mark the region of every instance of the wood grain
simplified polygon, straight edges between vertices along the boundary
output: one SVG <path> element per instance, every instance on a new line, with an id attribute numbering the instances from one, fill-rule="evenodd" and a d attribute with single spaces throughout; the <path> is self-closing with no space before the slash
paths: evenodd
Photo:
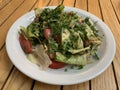
<path id="1" fill-rule="evenodd" d="M 0 10 L 4 8 L 7 4 L 11 2 L 13 0 L 0 0 Z"/>
<path id="2" fill-rule="evenodd" d="M 38 82 L 35 82 L 35 86 L 34 86 L 33 90 L 60 90 L 60 86 L 47 84 Z"/>
<path id="3" fill-rule="evenodd" d="M 106 71 L 96 78 L 92 80 L 91 81 L 91 90 L 97 90 L 95 89 L 100 90 L 116 90 L 115 79 L 114 77 L 112 65 L 106 70 Z M 88 11 L 92 13 L 100 18 L 102 18 L 100 11 L 99 3 L 98 0 L 88 0 Z M 99 84 L 99 89 L 98 87 Z M 109 79 L 110 78 L 112 79 Z"/>
<path id="4" fill-rule="evenodd" d="M 39 1 L 38 0 L 35 4 L 29 11 L 34 10 L 36 8 L 38 8 Z"/>
<path id="5" fill-rule="evenodd" d="M 11 71 L 12 67 L 13 66 L 8 57 L 6 51 L 5 47 L 3 47 L 3 48 L 0 52 L 0 90 L 1 90 L 2 86 L 3 86 L 8 76 L 10 71 Z"/>
<path id="6" fill-rule="evenodd" d="M 50 0 L 38 0 L 38 6 L 36 7 L 40 8 L 45 6 L 49 4 L 50 2 Z"/>
<path id="7" fill-rule="evenodd" d="M 92 80 L 91 81 L 91 90 L 117 90 L 114 76 L 112 69 L 112 65 L 111 64 L 107 70 L 104 70 L 106 71 L 94 79 Z"/>
<path id="8" fill-rule="evenodd" d="M 90 90 L 89 87 L 89 82 L 86 82 L 84 83 L 73 85 L 64 86 L 63 89 L 64 90 Z"/>
<path id="9" fill-rule="evenodd" d="M 51 0 L 49 6 L 56 6 L 63 3 L 61 2 L 64 0 Z"/>
<path id="10" fill-rule="evenodd" d="M 32 87 L 33 80 L 26 76 L 20 72 L 15 68 L 14 69 L 9 77 L 9 78 L 4 87 L 3 90 L 30 90 Z"/>
<path id="11" fill-rule="evenodd" d="M 101 14 L 98 0 L 88 0 L 88 12 L 92 13 L 93 14 L 102 19 L 102 18 Z"/>
<path id="12" fill-rule="evenodd" d="M 25 2 L 12 14 L 13 15 L 9 17 L 5 23 L 1 26 L 0 25 L 0 30 L 2 30 L 2 33 L 0 33 L 0 48 L 4 45 L 5 41 L 6 35 L 8 31 L 11 26 L 15 21 L 16 20 L 22 15 L 29 11 L 32 7 L 33 5 L 37 0 L 31 0 L 29 3 L 29 0 L 25 0 Z M 26 6 L 27 6 L 27 7 L 26 8 Z"/>
<path id="13" fill-rule="evenodd" d="M 120 65 L 120 57 L 119 59 L 120 51 L 120 42 L 119 44 L 120 38 L 119 39 L 120 34 L 119 29 L 120 31 L 120 25 L 118 21 L 112 6 L 110 0 L 105 0 L 107 1 L 101 0 L 100 0 L 100 4 L 102 9 L 103 17 L 104 20 L 106 24 L 110 27 L 113 34 L 115 38 L 116 42 L 116 54 L 113 62 L 115 70 L 115 73 L 117 81 L 116 83 L 117 83 L 119 90 L 120 88 L 120 69 L 119 71 Z M 105 3 L 106 2 L 108 3 Z"/>
<path id="14" fill-rule="evenodd" d="M 87 10 L 87 0 L 76 0 L 75 7 L 78 8 L 85 10 Z"/>
<path id="15" fill-rule="evenodd" d="M 64 0 L 63 3 L 65 6 L 69 6 L 74 7 L 75 1 L 76 0 Z"/>
<path id="16" fill-rule="evenodd" d="M 17 0 L 13 0 L 10 2 L 9 3 L 6 7 L 1 10 L 0 11 L 0 15 L 1 13 L 0 18 L 0 25 L 1 27 L 1 23 L 2 25 L 4 21 L 5 23 L 5 21 L 16 9 L 17 8 L 22 4 L 24 0 L 19 0 L 19 4 Z"/>
<path id="17" fill-rule="evenodd" d="M 116 14 L 118 18 L 119 24 L 120 22 L 120 0 L 111 0 L 113 6 Z"/>

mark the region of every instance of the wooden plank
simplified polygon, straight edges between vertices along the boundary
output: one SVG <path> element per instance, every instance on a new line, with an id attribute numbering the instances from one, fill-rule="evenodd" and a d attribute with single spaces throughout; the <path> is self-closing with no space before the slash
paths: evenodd
<path id="1" fill-rule="evenodd" d="M 62 3 L 62 0 L 51 0 L 49 6 L 57 6 Z"/>
<path id="2" fill-rule="evenodd" d="M 43 83 L 36 81 L 35 82 L 35 86 L 34 84 L 33 90 L 60 90 L 60 86 L 58 85 L 51 85 Z M 61 4 L 61 0 L 60 2 L 57 0 L 52 0 L 49 4 L 49 6 L 55 6 L 56 4 L 56 6 L 60 4 Z M 39 5 L 42 6 L 44 5 Z"/>
<path id="3" fill-rule="evenodd" d="M 9 17 L 5 23 L 1 26 L 0 25 L 0 30 L 2 30 L 2 33 L 0 33 L 0 48 L 4 45 L 7 32 L 11 26 L 15 21 L 16 20 L 22 15 L 29 11 L 33 5 L 36 1 L 37 0 L 30 0 L 32 1 L 26 0 L 25 1 L 15 12 L 14 12 L 12 16 Z M 27 7 L 26 8 L 26 6 L 27 6 Z"/>
<path id="4" fill-rule="evenodd" d="M 92 80 L 91 81 L 91 90 L 97 90 L 95 89 L 100 90 L 116 90 L 115 78 L 114 77 L 112 65 L 110 65 L 110 66 L 106 71 L 96 78 Z M 88 11 L 92 13 L 100 18 L 103 18 L 101 16 L 99 4 L 98 0 L 92 0 L 90 1 L 88 0 Z"/>
<path id="5" fill-rule="evenodd" d="M 89 90 L 89 81 L 79 84 L 73 85 L 69 85 L 63 86 L 63 90 Z M 75 7 L 82 9 L 87 10 L 87 4 L 86 0 L 76 0 Z"/>
<path id="6" fill-rule="evenodd" d="M 91 90 L 117 90 L 116 86 L 115 81 L 114 75 L 112 69 L 112 65 L 110 65 L 110 67 L 106 70 L 105 71 L 105 72 L 100 75 L 96 78 L 92 80 L 91 81 Z"/>
<path id="7" fill-rule="evenodd" d="M 38 7 L 40 8 L 45 6 L 49 4 L 50 0 L 38 0 L 39 4 L 38 2 Z"/>
<path id="8" fill-rule="evenodd" d="M 44 84 L 46 83 L 35 82 L 35 84 L 33 90 L 60 90 L 60 86 L 56 85 Z"/>
<path id="9" fill-rule="evenodd" d="M 9 4 L 1 10 L 0 11 L 0 27 L 2 23 L 3 24 L 4 21 L 13 13 L 16 9 L 17 8 L 21 5 L 21 2 L 22 4 L 24 0 L 19 0 L 19 4 L 17 0 L 11 0 L 13 1 L 9 2 Z"/>
<path id="10" fill-rule="evenodd" d="M 78 8 L 85 10 L 87 10 L 87 0 L 76 0 L 75 7 Z"/>
<path id="11" fill-rule="evenodd" d="M 7 4 L 11 2 L 13 0 L 0 0 L 0 10 L 4 8 Z"/>
<path id="12" fill-rule="evenodd" d="M 113 34 L 115 38 L 116 44 L 116 54 L 113 62 L 115 71 L 114 71 L 116 76 L 117 82 L 116 82 L 118 85 L 119 90 L 120 88 L 120 69 L 119 71 L 120 66 L 120 62 L 119 58 L 120 52 L 120 37 L 119 39 L 120 34 L 119 29 L 120 31 L 120 25 L 117 18 L 116 17 L 115 13 L 111 4 L 110 0 L 105 0 L 107 1 L 101 0 L 100 1 L 100 3 L 103 15 L 104 20 L 106 24 L 110 27 Z"/>
<path id="13" fill-rule="evenodd" d="M 111 0 L 112 3 L 115 11 L 118 18 L 120 24 L 120 0 Z"/>
<path id="14" fill-rule="evenodd" d="M 116 52 L 115 58 L 113 62 L 114 68 L 115 72 L 114 70 L 116 76 L 116 80 L 117 88 L 120 90 L 120 72 L 119 67 L 120 69 L 120 63 L 119 58 L 120 60 L 119 55 L 120 55 L 119 51 L 120 53 L 119 47 L 120 49 L 119 45 Z"/>
<path id="15" fill-rule="evenodd" d="M 1 90 L 1 89 L 5 82 L 8 76 L 10 71 L 11 71 L 12 67 L 13 66 L 8 57 L 6 52 L 5 47 L 0 51 L 0 90 Z"/>
<path id="16" fill-rule="evenodd" d="M 100 18 L 103 18 L 101 16 L 99 4 L 98 0 L 88 0 L 88 11 L 93 14 Z"/>
<path id="17" fill-rule="evenodd" d="M 75 3 L 75 0 L 64 0 L 63 3 L 65 6 L 68 6 L 71 7 L 69 6 L 73 7 Z"/>
<path id="18" fill-rule="evenodd" d="M 89 82 L 86 82 L 84 83 L 73 85 L 64 86 L 63 89 L 64 90 L 89 90 Z"/>
<path id="19" fill-rule="evenodd" d="M 38 0 L 35 5 L 34 5 L 30 11 L 36 9 L 34 8 L 38 8 L 39 2 Z"/>
<path id="20" fill-rule="evenodd" d="M 13 69 L 15 70 L 13 70 L 11 75 L 10 75 L 8 80 L 3 89 L 4 90 L 30 90 L 32 87 L 32 82 L 34 81 L 20 72 L 15 68 Z"/>

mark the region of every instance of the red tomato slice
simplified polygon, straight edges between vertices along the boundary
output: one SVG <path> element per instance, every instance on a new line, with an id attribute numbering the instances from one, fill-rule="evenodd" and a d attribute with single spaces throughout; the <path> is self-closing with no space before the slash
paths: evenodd
<path id="1" fill-rule="evenodd" d="M 22 34 L 20 34 L 19 39 L 20 44 L 22 48 L 25 53 L 31 53 L 32 51 L 32 46 L 30 42 L 28 41 L 30 40 L 26 40 Z"/>
<path id="2" fill-rule="evenodd" d="M 49 29 L 45 29 L 44 31 L 44 35 L 47 40 L 49 39 L 51 32 L 51 30 Z"/>
<path id="3" fill-rule="evenodd" d="M 49 67 L 53 69 L 59 69 L 64 67 L 65 65 L 66 67 L 66 64 L 61 62 L 53 61 L 52 59 L 52 63 Z"/>

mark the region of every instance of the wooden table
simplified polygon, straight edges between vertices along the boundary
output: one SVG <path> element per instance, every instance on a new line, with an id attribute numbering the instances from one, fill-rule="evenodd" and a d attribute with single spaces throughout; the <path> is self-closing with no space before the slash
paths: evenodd
<path id="1" fill-rule="evenodd" d="M 120 89 L 120 44 L 120 0 L 8 0 L 9 1 L 5 0 L 7 2 L 3 5 L 0 4 L 0 89 L 3 90 L 116 90 Z M 31 10 L 37 7 L 51 6 L 60 5 L 58 4 L 63 4 L 66 6 L 76 7 L 82 9 L 83 9 L 94 14 L 103 20 L 110 28 L 115 38 L 116 42 L 117 49 L 116 50 L 116 54 L 112 63 L 102 74 L 95 78 L 89 81 L 79 84 L 75 85 L 65 86 L 51 85 L 39 82 L 32 79 L 26 76 L 16 69 L 12 63 L 11 62 L 8 56 L 6 51 L 5 44 L 6 35 L 9 29 L 16 19 L 17 19 L 22 15 Z M 4 2 L 2 1 L 4 0 L 0 0 L 0 3 Z"/>

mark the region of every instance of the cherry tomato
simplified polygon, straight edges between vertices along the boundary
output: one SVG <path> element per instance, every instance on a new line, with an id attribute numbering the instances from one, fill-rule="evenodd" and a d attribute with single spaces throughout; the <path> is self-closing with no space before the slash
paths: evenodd
<path id="1" fill-rule="evenodd" d="M 66 64 L 61 62 L 59 62 L 52 60 L 52 63 L 49 67 L 53 69 L 59 69 L 64 67 L 65 65 L 66 67 Z"/>
<path id="2" fill-rule="evenodd" d="M 30 40 L 26 40 L 24 36 L 21 34 L 20 33 L 19 40 L 20 44 L 22 48 L 25 53 L 31 53 L 32 51 L 32 46 L 30 42 L 28 41 Z"/>
<path id="3" fill-rule="evenodd" d="M 49 39 L 51 32 L 51 30 L 49 29 L 45 29 L 44 31 L 44 35 L 47 40 Z"/>

